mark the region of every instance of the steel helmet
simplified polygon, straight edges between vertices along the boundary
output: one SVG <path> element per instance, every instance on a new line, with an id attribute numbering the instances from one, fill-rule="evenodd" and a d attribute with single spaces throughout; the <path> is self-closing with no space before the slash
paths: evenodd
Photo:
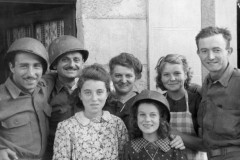
<path id="1" fill-rule="evenodd" d="M 42 43 L 35 39 L 33 38 L 26 37 L 18 39 L 12 43 L 8 50 L 6 56 L 5 54 L 4 60 L 5 66 L 8 66 L 8 62 L 14 57 L 16 52 L 20 51 L 29 53 L 34 54 L 42 58 L 43 60 L 43 74 L 45 73 L 48 67 L 48 54 L 45 48 Z"/>
<path id="2" fill-rule="evenodd" d="M 65 35 L 57 38 L 50 44 L 49 48 L 48 52 L 49 51 L 50 69 L 53 70 L 54 70 L 53 66 L 57 59 L 57 58 L 66 53 L 74 51 L 78 51 L 81 53 L 84 60 L 85 61 L 87 60 L 89 53 L 87 50 L 83 49 L 83 44 L 80 40 L 75 37 L 69 35 Z"/>
<path id="3" fill-rule="evenodd" d="M 169 104 L 166 98 L 165 97 L 165 96 L 158 92 L 156 91 L 144 90 L 139 94 L 137 95 L 132 105 L 132 108 L 136 107 L 136 103 L 140 102 L 138 101 L 147 100 L 152 100 L 156 102 L 161 104 L 160 106 L 163 108 L 165 116 L 166 116 L 166 119 L 169 123 L 170 121 L 170 113 Z"/>

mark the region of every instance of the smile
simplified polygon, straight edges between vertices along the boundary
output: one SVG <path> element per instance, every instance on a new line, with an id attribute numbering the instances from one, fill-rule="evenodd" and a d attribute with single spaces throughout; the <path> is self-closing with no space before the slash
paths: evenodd
<path id="1" fill-rule="evenodd" d="M 67 71 L 77 71 L 77 69 L 64 69 Z"/>
<path id="2" fill-rule="evenodd" d="M 25 80 L 25 81 L 29 82 L 33 82 L 37 79 L 33 78 L 27 78 L 23 80 Z"/>
<path id="3" fill-rule="evenodd" d="M 148 128 L 152 126 L 151 124 L 143 124 L 143 126 Z"/>

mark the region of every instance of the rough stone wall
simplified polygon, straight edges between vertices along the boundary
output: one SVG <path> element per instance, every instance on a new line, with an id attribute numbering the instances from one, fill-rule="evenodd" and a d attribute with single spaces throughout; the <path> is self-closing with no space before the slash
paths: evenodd
<path id="1" fill-rule="evenodd" d="M 111 58 L 123 52 L 131 53 L 139 59 L 142 63 L 144 67 L 143 70 L 143 75 L 141 79 L 137 81 L 137 86 L 139 90 L 143 89 L 148 88 L 148 76 L 147 53 L 147 0 L 78 0 L 77 2 L 76 9 L 77 35 L 79 39 L 83 39 L 85 48 L 89 50 L 90 54 L 89 58 L 85 65 L 96 63 L 100 63 L 106 66 Z"/>

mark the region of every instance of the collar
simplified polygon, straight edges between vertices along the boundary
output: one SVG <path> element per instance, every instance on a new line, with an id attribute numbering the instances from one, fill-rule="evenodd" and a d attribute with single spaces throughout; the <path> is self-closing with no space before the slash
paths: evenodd
<path id="1" fill-rule="evenodd" d="M 20 96 L 24 96 L 28 95 L 26 96 L 31 96 L 29 93 L 26 93 L 24 92 L 16 86 L 13 82 L 10 77 L 9 77 L 5 83 L 6 87 L 8 90 L 10 94 L 13 98 L 14 99 L 18 98 Z M 37 88 L 38 84 L 35 88 L 33 94 L 31 95 L 33 96 L 37 93 L 38 93 L 40 89 L 38 86 Z"/>
<path id="2" fill-rule="evenodd" d="M 210 83 L 215 83 L 219 82 L 219 83 L 223 85 L 221 86 L 227 87 L 230 79 L 232 75 L 234 68 L 229 64 L 226 69 L 222 76 L 217 80 L 218 81 L 213 82 L 210 76 L 210 73 L 207 77 L 207 82 Z"/>
<path id="3" fill-rule="evenodd" d="M 59 93 L 63 87 L 64 88 L 65 88 L 64 84 L 60 81 L 58 77 L 57 76 L 56 82 L 56 86 L 55 84 L 56 88 L 58 94 Z M 78 85 L 77 86 L 79 78 L 75 78 L 74 82 L 75 80 L 75 83 L 70 90 L 72 90 L 72 91 L 76 89 Z"/>
<path id="4" fill-rule="evenodd" d="M 75 114 L 75 116 L 79 123 L 83 125 L 83 126 L 87 126 L 91 121 L 95 123 L 100 123 L 104 121 L 110 121 L 112 118 L 111 114 L 107 111 L 103 111 L 103 115 L 99 118 L 94 118 L 94 120 L 90 120 L 89 118 L 85 117 L 84 112 L 82 111 L 78 112 Z"/>
<path id="5" fill-rule="evenodd" d="M 58 94 L 60 91 L 64 86 L 65 85 L 61 82 L 60 81 L 58 78 L 58 76 L 56 80 L 56 85 L 55 86 Z"/>
<path id="6" fill-rule="evenodd" d="M 161 139 L 158 140 L 154 142 L 150 142 L 143 138 L 137 138 L 139 139 L 135 139 L 131 141 L 131 145 L 134 149 L 135 151 L 139 153 L 141 149 L 146 148 L 148 148 L 150 146 L 154 146 L 154 148 L 160 148 L 162 151 L 167 152 L 172 148 L 169 145 L 170 141 L 169 138 Z"/>

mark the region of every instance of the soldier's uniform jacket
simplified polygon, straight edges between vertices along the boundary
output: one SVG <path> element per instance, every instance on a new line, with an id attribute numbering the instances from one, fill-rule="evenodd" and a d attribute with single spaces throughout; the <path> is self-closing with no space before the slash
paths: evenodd
<path id="1" fill-rule="evenodd" d="M 39 82 L 34 91 L 32 95 L 24 93 L 12 82 L 11 78 L 8 78 L 6 82 L 0 86 L 0 144 L 0 148 L 8 148 L 12 150 L 17 154 L 18 158 L 31 159 L 38 159 L 42 157 L 45 151 L 47 142 L 48 130 L 49 127 L 48 122 L 48 118 L 51 114 L 51 109 L 47 102 L 49 91 L 44 82 Z"/>
<path id="2" fill-rule="evenodd" d="M 52 108 L 52 111 L 51 116 L 49 120 L 49 133 L 48 140 L 47 149 L 44 156 L 44 160 L 52 160 L 53 152 L 53 147 L 55 136 L 56 131 L 58 123 L 71 117 L 77 112 L 81 111 L 81 107 L 83 108 L 82 104 L 79 98 L 78 97 L 76 89 L 73 88 L 72 93 L 69 93 L 68 89 L 58 80 L 58 74 L 56 73 L 50 73 L 45 75 L 44 74 L 43 78 L 46 82 L 51 92 L 48 102 Z"/>

